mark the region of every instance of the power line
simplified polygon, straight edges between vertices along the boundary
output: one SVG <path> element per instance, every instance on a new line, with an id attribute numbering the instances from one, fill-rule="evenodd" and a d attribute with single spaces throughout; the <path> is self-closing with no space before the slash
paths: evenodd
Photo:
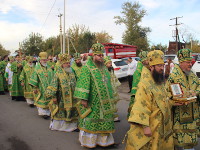
<path id="1" fill-rule="evenodd" d="M 45 25 L 48 18 L 56 2 L 56 0 L 55 0 L 47 16 L 43 24 L 40 32 L 41 32 L 44 26 Z"/>
<path id="2" fill-rule="evenodd" d="M 196 34 L 200 34 L 200 32 L 195 29 L 192 27 L 184 23 L 183 26 L 184 24 L 185 28 L 189 29 L 191 31 Z"/>
<path id="3" fill-rule="evenodd" d="M 47 15 L 49 13 L 47 12 L 37 12 L 25 10 L 23 10 L 22 13 L 24 13 L 28 14 L 26 13 L 31 14 Z M 22 12 L 20 12 L 17 10 L 13 11 L 12 9 L 13 13 L 20 13 Z M 4 11 L 0 9 L 0 13 L 3 13 Z M 55 12 L 50 14 L 55 14 L 56 16 L 57 12 Z M 7 15 L 7 13 L 6 13 L 2 15 Z"/>

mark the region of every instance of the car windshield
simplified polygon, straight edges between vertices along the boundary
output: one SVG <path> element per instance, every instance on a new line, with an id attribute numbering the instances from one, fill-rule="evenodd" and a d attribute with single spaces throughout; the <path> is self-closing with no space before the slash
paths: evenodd
<path id="1" fill-rule="evenodd" d="M 116 61 L 113 63 L 117 66 L 123 66 L 128 64 L 126 62 L 122 60 L 123 61 Z"/>

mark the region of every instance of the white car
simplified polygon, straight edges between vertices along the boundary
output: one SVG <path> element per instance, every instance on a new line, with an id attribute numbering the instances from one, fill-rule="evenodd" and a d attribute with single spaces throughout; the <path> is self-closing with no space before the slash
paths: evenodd
<path id="1" fill-rule="evenodd" d="M 179 64 L 178 58 L 176 54 L 168 54 L 164 56 L 164 60 L 166 64 L 168 58 L 172 58 L 171 59 L 174 64 Z"/>
<path id="2" fill-rule="evenodd" d="M 111 59 L 113 68 L 114 68 L 114 73 L 118 79 L 119 78 L 127 77 L 127 73 L 128 67 L 127 63 L 123 60 L 121 59 Z"/>
<path id="3" fill-rule="evenodd" d="M 200 54 L 197 59 L 192 68 L 192 70 L 198 77 L 199 79 L 200 77 Z"/>

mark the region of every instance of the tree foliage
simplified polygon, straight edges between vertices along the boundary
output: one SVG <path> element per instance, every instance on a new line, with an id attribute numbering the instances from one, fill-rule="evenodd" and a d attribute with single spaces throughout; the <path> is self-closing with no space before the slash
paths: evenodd
<path id="1" fill-rule="evenodd" d="M 2 57 L 6 55 L 9 55 L 10 53 L 10 51 L 5 49 L 0 43 L 0 56 Z"/>
<path id="2" fill-rule="evenodd" d="M 113 39 L 113 37 L 109 35 L 106 31 L 101 31 L 103 32 L 97 32 L 95 33 L 96 39 L 99 43 L 110 43 Z"/>
<path id="3" fill-rule="evenodd" d="M 23 52 L 27 55 L 34 55 L 34 54 L 38 55 L 40 53 L 38 52 L 45 51 L 44 48 L 44 44 L 42 35 L 41 35 L 38 33 L 32 33 L 28 35 L 30 36 L 29 37 L 25 39 L 22 43 L 22 47 L 21 47 Z"/>
<path id="4" fill-rule="evenodd" d="M 157 50 L 160 50 L 164 52 L 165 53 L 166 52 L 168 48 L 167 45 L 163 45 L 160 43 L 161 44 L 157 44 L 151 47 L 150 50 L 155 50 L 153 49 Z"/>
<path id="5" fill-rule="evenodd" d="M 193 40 L 191 41 L 186 43 L 186 48 L 187 48 L 191 49 L 193 53 L 200 53 L 200 42 L 197 40 Z"/>
<path id="6" fill-rule="evenodd" d="M 76 51 L 80 53 L 87 53 L 93 44 L 97 42 L 97 41 L 103 43 L 107 42 L 111 42 L 112 38 L 109 34 L 105 31 L 94 33 L 91 32 L 88 28 L 83 25 L 78 25 L 76 24 L 67 30 L 66 37 L 65 46 L 66 44 L 65 51 L 67 54 L 68 50 L 68 38 L 69 40 L 69 48 L 70 54 L 72 54 L 76 52 Z M 22 43 L 22 51 L 27 55 L 39 54 L 39 52 L 44 51 L 48 52 L 49 55 L 56 55 L 60 53 L 61 52 L 60 35 L 50 37 L 44 40 L 42 36 L 38 33 L 31 33 Z"/>
<path id="7" fill-rule="evenodd" d="M 141 5 L 137 2 L 131 3 L 133 2 L 124 2 L 122 6 L 122 10 L 121 12 L 122 16 L 115 16 L 114 19 L 116 20 L 115 23 L 120 25 L 123 24 L 126 26 L 126 29 L 124 33 L 123 34 L 123 43 L 132 45 L 136 45 L 138 48 L 138 50 L 142 49 L 144 50 L 148 49 L 149 45 L 147 37 L 147 34 L 151 31 L 149 27 L 142 27 L 140 24 L 142 20 L 142 18 L 146 15 L 146 11 L 143 9 L 142 9 Z"/>

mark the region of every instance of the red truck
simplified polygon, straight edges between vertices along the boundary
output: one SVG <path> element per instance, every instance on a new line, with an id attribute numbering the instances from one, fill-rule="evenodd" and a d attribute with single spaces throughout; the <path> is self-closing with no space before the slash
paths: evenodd
<path id="1" fill-rule="evenodd" d="M 129 45 L 122 44 L 110 43 L 101 43 L 104 45 L 105 49 L 105 54 L 106 56 L 110 56 L 112 59 L 116 59 L 128 57 L 136 57 L 136 54 L 137 46 Z"/>

